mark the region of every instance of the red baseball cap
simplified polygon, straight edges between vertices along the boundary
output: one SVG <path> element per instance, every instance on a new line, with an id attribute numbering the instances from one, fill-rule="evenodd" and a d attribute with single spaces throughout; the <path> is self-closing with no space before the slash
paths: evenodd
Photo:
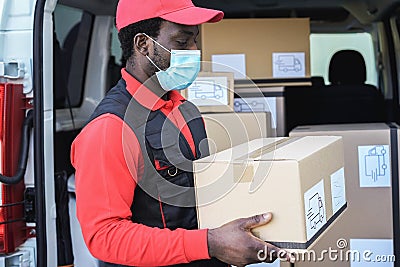
<path id="1" fill-rule="evenodd" d="M 118 4 L 116 15 L 116 24 L 118 31 L 123 28 L 133 23 L 152 18 L 159 17 L 168 21 L 185 25 L 197 25 L 208 22 L 218 22 L 223 18 L 224 14 L 222 11 L 198 7 L 194 6 L 191 0 L 120 0 Z"/>

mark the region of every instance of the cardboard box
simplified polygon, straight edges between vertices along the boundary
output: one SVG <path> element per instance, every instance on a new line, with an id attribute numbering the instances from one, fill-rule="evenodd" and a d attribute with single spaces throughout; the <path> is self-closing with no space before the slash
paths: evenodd
<path id="1" fill-rule="evenodd" d="M 399 132 L 396 126 L 390 126 L 382 123 L 366 124 L 323 125 L 315 126 L 300 126 L 291 131 L 290 136 L 330 135 L 343 136 L 345 158 L 346 195 L 348 206 L 346 213 L 333 225 L 331 229 L 314 248 L 317 256 L 324 250 L 335 249 L 345 255 L 342 259 L 332 260 L 327 257 L 322 261 L 306 261 L 297 263 L 296 266 L 358 266 L 368 263 L 362 261 L 363 251 L 357 251 L 356 243 L 364 242 L 367 248 L 377 255 L 381 254 L 390 255 L 394 253 L 384 240 L 393 240 L 393 219 L 392 190 L 391 183 L 392 179 L 398 180 L 398 162 L 391 161 L 392 155 L 397 155 Z M 346 259 L 346 253 L 352 250 L 361 253 L 361 262 L 356 263 Z M 387 245 L 379 247 L 372 245 L 376 242 L 382 242 Z"/>
<path id="2" fill-rule="evenodd" d="M 215 153 L 249 141 L 254 139 L 270 137 L 274 136 L 271 126 L 271 114 L 266 112 L 258 112 L 256 113 L 210 113 L 202 114 L 205 122 L 205 126 L 209 142 L 210 153 Z"/>
<path id="3" fill-rule="evenodd" d="M 186 89 L 182 91 L 182 95 L 188 100 L 195 104 L 201 112 L 233 112 L 234 96 L 234 84 L 233 73 L 225 72 L 200 72 L 194 83 Z"/>
<path id="4" fill-rule="evenodd" d="M 274 216 L 273 220 L 266 226 L 255 228 L 253 233 L 260 238 L 283 248 L 298 249 L 307 249 L 345 209 L 347 202 L 342 202 L 341 208 L 334 212 L 331 201 L 336 195 L 334 190 L 332 196 L 331 180 L 338 177 L 342 180 L 344 166 L 342 141 L 340 137 L 306 137 L 302 138 L 273 138 L 257 139 L 241 145 L 220 152 L 194 162 L 195 186 L 198 220 L 200 228 L 211 228 L 218 227 L 237 218 L 246 217 L 271 211 Z"/>
<path id="5" fill-rule="evenodd" d="M 218 23 L 202 24 L 200 30 L 200 47 L 202 51 L 203 71 L 211 71 L 215 67 L 221 67 L 223 64 L 215 66 L 211 66 L 212 56 L 230 55 L 222 61 L 225 64 L 233 66 L 232 71 L 245 69 L 248 77 L 252 79 L 274 78 L 274 66 L 276 71 L 275 77 L 282 78 L 283 76 L 277 74 L 286 74 L 287 77 L 310 77 L 310 41 L 309 41 L 310 29 L 309 18 L 259 19 L 252 19 L 225 19 Z M 301 64 L 300 70 L 296 71 L 299 67 L 299 59 Z M 303 59 L 297 57 L 302 54 Z M 235 79 L 239 77 L 236 74 Z"/>

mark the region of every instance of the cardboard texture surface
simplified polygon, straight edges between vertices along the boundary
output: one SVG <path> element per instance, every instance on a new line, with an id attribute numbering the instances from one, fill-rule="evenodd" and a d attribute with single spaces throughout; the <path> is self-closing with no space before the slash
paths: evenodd
<path id="1" fill-rule="evenodd" d="M 264 138 L 273 136 L 273 132 L 271 126 L 271 113 L 267 112 L 259 112 L 255 113 L 208 113 L 202 114 L 205 123 L 207 135 L 209 139 L 210 153 L 215 153 L 246 142 L 259 138 Z"/>
<path id="2" fill-rule="evenodd" d="M 309 41 L 310 29 L 308 18 L 292 18 L 290 19 L 225 19 L 218 23 L 210 23 L 201 25 L 200 32 L 200 44 L 202 52 L 202 61 L 211 62 L 213 54 L 214 55 L 245 54 L 246 75 L 252 79 L 258 79 L 273 78 L 273 53 L 304 53 L 304 65 L 301 70 L 305 72 L 305 76 L 310 76 L 310 45 Z M 297 67 L 297 63 L 289 64 L 288 57 L 283 57 L 280 63 L 292 65 Z M 211 67 L 209 63 L 203 64 L 203 70 L 207 71 L 211 71 Z"/>
<path id="3" fill-rule="evenodd" d="M 196 199 L 198 204 L 197 211 L 200 228 L 214 228 L 237 218 L 246 217 L 271 211 L 274 216 L 273 221 L 266 226 L 255 228 L 253 233 L 262 239 L 287 248 L 300 248 L 305 249 L 311 245 L 313 240 L 323 233 L 325 229 L 332 220 L 334 214 L 332 209 L 330 176 L 342 168 L 344 163 L 342 142 L 340 137 L 305 137 L 303 138 L 275 138 L 257 139 L 241 145 L 220 152 L 194 162 Z"/>
<path id="4" fill-rule="evenodd" d="M 350 239 L 393 239 L 392 194 L 392 188 L 387 186 L 381 186 L 379 180 L 389 174 L 383 172 L 380 168 L 385 163 L 388 171 L 391 164 L 390 159 L 390 151 L 386 151 L 383 156 L 381 152 L 383 148 L 391 150 L 390 129 L 388 125 L 381 123 L 375 123 L 373 124 L 322 125 L 318 126 L 300 126 L 294 129 L 289 136 L 308 136 L 327 135 L 342 136 L 343 140 L 345 156 L 345 178 L 346 196 L 348 204 L 347 210 L 343 215 L 320 240 L 314 248 L 318 256 L 322 250 L 331 248 L 344 252 L 349 250 Z M 351 261 L 341 260 L 332 261 L 326 256 L 324 261 L 312 262 L 302 262 L 296 263 L 296 266 L 338 266 L 348 267 L 352 266 Z M 376 187 L 360 187 L 360 180 L 370 179 L 370 184 L 376 184 Z M 370 155 L 359 155 L 360 147 L 366 147 L 370 150 Z M 336 241 L 343 239 L 347 242 L 345 248 L 339 249 Z M 362 164 L 366 165 L 367 172 L 360 172 L 360 167 Z"/>

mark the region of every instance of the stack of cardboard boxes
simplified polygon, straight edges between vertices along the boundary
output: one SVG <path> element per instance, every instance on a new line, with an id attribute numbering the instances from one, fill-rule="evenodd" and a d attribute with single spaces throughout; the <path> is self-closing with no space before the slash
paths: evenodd
<path id="1" fill-rule="evenodd" d="M 198 219 L 201 228 L 213 228 L 235 219 L 271 211 L 274 215 L 272 222 L 265 226 L 254 229 L 253 233 L 260 238 L 281 247 L 294 251 L 297 261 L 294 266 L 339 266 L 343 267 L 372 266 L 393 266 L 398 253 L 399 231 L 399 159 L 398 155 L 400 135 L 399 126 L 392 124 L 375 123 L 363 124 L 300 126 L 293 130 L 288 138 L 271 138 L 254 140 L 215 154 L 194 163 Z M 279 266 L 290 266 L 287 262 L 282 262 Z"/>
<path id="2" fill-rule="evenodd" d="M 305 18 L 298 19 L 225 19 L 219 23 L 201 25 L 198 45 L 202 52 L 202 70 L 196 80 L 183 94 L 186 98 L 196 104 L 204 115 L 206 128 L 210 141 L 210 151 L 215 152 L 258 138 L 276 136 L 276 111 L 274 98 L 266 99 L 262 97 L 248 101 L 237 102 L 236 114 L 234 106 L 234 80 L 279 79 L 310 77 L 309 36 L 310 32 L 309 19 Z M 236 92 L 239 100 L 243 97 Z M 261 92 L 257 96 L 264 96 Z M 241 114 L 243 112 L 251 114 Z"/>
<path id="3" fill-rule="evenodd" d="M 393 266 L 394 255 L 400 257 L 399 231 L 399 208 L 398 159 L 399 131 L 397 125 L 369 124 L 328 125 L 299 127 L 292 131 L 289 138 L 256 139 L 262 137 L 271 137 L 275 134 L 271 128 L 271 114 L 267 112 L 254 113 L 254 110 L 274 112 L 272 100 L 247 99 L 238 94 L 236 111 L 249 113 L 235 113 L 233 105 L 233 80 L 249 78 L 255 80 L 273 79 L 278 83 L 280 79 L 310 77 L 309 42 L 309 19 L 226 19 L 220 23 L 201 25 L 199 47 L 203 54 L 203 71 L 208 73 L 199 77 L 214 89 L 199 90 L 199 82 L 186 95 L 199 106 L 204 118 L 211 145 L 211 152 L 219 152 L 194 163 L 198 219 L 201 228 L 217 227 L 231 220 L 271 211 L 274 215 L 272 222 L 265 226 L 254 229 L 253 233 L 259 238 L 295 252 L 298 260 L 294 266 L 340 266 L 347 267 L 368 266 Z M 224 85 L 229 93 L 221 94 L 219 83 L 223 82 L 220 77 L 228 77 Z M 274 266 L 290 266 L 283 262 Z"/>
<path id="4" fill-rule="evenodd" d="M 210 152 L 213 153 L 224 150 L 236 145 L 250 141 L 257 138 L 270 137 L 275 135 L 271 127 L 271 113 L 263 111 L 259 112 L 243 113 L 235 113 L 233 106 L 233 73 L 212 73 L 202 72 L 193 84 L 184 92 L 184 96 L 198 106 L 203 117 L 207 134 Z"/>
<path id="5" fill-rule="evenodd" d="M 305 82 L 298 78 L 310 77 L 310 26 L 308 18 L 301 18 L 263 19 L 225 19 L 219 23 L 213 24 L 203 24 L 200 29 L 200 37 L 199 46 L 202 51 L 203 70 L 212 71 L 225 71 L 234 72 L 236 80 L 240 80 L 240 90 L 235 90 L 236 96 L 234 106 L 235 112 L 258 112 L 265 111 L 271 113 L 272 121 L 272 130 L 279 136 L 283 136 L 284 132 L 283 100 L 282 91 L 270 90 L 274 87 L 280 87 L 290 84 L 309 84 Z M 261 84 L 266 87 L 262 89 L 257 87 Z M 243 79 L 251 80 L 248 84 Z"/>
<path id="6" fill-rule="evenodd" d="M 278 138 L 256 139 L 262 137 L 270 137 L 276 135 L 271 128 L 271 109 L 265 109 L 266 100 L 260 102 L 256 99 L 237 101 L 236 114 L 233 105 L 233 80 L 250 78 L 254 80 L 305 77 L 310 76 L 309 55 L 309 19 L 272 19 L 232 20 L 228 19 L 220 23 L 202 25 L 200 32 L 200 47 L 203 53 L 203 71 L 208 74 L 199 77 L 216 88 L 212 93 L 199 94 L 198 83 L 192 90 L 190 100 L 196 99 L 204 118 L 211 145 L 211 152 L 219 152 L 194 163 L 196 195 L 198 206 L 198 219 L 201 228 L 217 227 L 231 220 L 271 211 L 274 215 L 273 221 L 266 226 L 254 229 L 253 233 L 262 239 L 295 252 L 298 258 L 294 266 L 333 266 L 354 267 L 386 263 L 378 266 L 393 266 L 394 254 L 399 253 L 399 214 L 398 155 L 399 133 L 397 125 L 375 124 L 358 124 L 299 127 L 290 133 L 291 138 Z M 221 79 L 208 79 L 214 76 L 219 77 L 224 76 L 228 77 L 226 96 L 219 91 L 221 87 L 216 86 Z M 254 113 L 254 109 L 268 112 Z M 290 266 L 287 262 L 279 266 Z"/>
<path id="7" fill-rule="evenodd" d="M 336 250 L 330 259 L 327 254 L 323 261 L 308 261 L 300 262 L 295 266 L 340 266 L 344 267 L 369 266 L 393 266 L 394 254 L 399 253 L 399 247 L 395 251 L 394 246 L 399 240 L 399 217 L 398 202 L 399 188 L 398 183 L 399 175 L 398 168 L 399 130 L 397 125 L 389 125 L 382 123 L 370 124 L 325 125 L 313 126 L 300 126 L 291 131 L 290 136 L 311 136 L 327 135 L 342 136 L 344 145 L 345 175 L 345 188 L 348 205 L 347 211 L 318 243 L 314 248 L 317 255 L 321 255 L 323 250 Z"/>
<path id="8" fill-rule="evenodd" d="M 275 135 L 271 127 L 271 113 L 263 111 L 259 112 L 241 113 L 236 113 L 233 108 L 234 102 L 234 82 L 233 73 L 229 72 L 201 72 L 198 77 L 190 87 L 183 92 L 184 96 L 198 106 L 203 117 L 207 134 L 210 152 L 213 153 L 224 150 L 236 145 L 250 141 L 257 138 L 270 137 Z"/>

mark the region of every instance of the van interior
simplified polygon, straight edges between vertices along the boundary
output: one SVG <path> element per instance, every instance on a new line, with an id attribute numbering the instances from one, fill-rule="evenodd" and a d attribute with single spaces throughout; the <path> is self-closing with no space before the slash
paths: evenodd
<path id="1" fill-rule="evenodd" d="M 225 0 L 221 1 L 203 0 L 194 0 L 194 5 L 223 10 L 226 18 L 233 19 L 274 18 L 310 18 L 310 40 L 311 76 L 300 80 L 306 85 L 300 85 L 289 80 L 282 80 L 282 90 L 277 92 L 268 90 L 269 79 L 252 81 L 261 88 L 262 96 L 274 99 L 280 105 L 276 112 L 277 136 L 287 136 L 291 129 L 300 125 L 342 123 L 375 122 L 394 122 L 400 124 L 399 97 L 400 35 L 400 0 L 247 0 Z M 53 75 L 54 147 L 54 168 L 55 176 L 61 176 L 68 180 L 71 244 L 76 266 L 97 266 L 97 261 L 90 256 L 82 242 L 79 226 L 74 213 L 74 171 L 69 159 L 71 143 L 90 117 L 91 113 L 108 90 L 115 85 L 120 78 L 120 71 L 122 67 L 121 53 L 114 17 L 117 0 L 59 0 L 52 14 L 54 31 L 52 40 L 54 71 Z M 240 81 L 235 81 L 235 87 L 242 88 Z M 246 93 L 246 97 L 259 96 Z M 235 98 L 242 97 L 236 93 Z M 269 36 L 274 39 L 280 36 Z"/>

